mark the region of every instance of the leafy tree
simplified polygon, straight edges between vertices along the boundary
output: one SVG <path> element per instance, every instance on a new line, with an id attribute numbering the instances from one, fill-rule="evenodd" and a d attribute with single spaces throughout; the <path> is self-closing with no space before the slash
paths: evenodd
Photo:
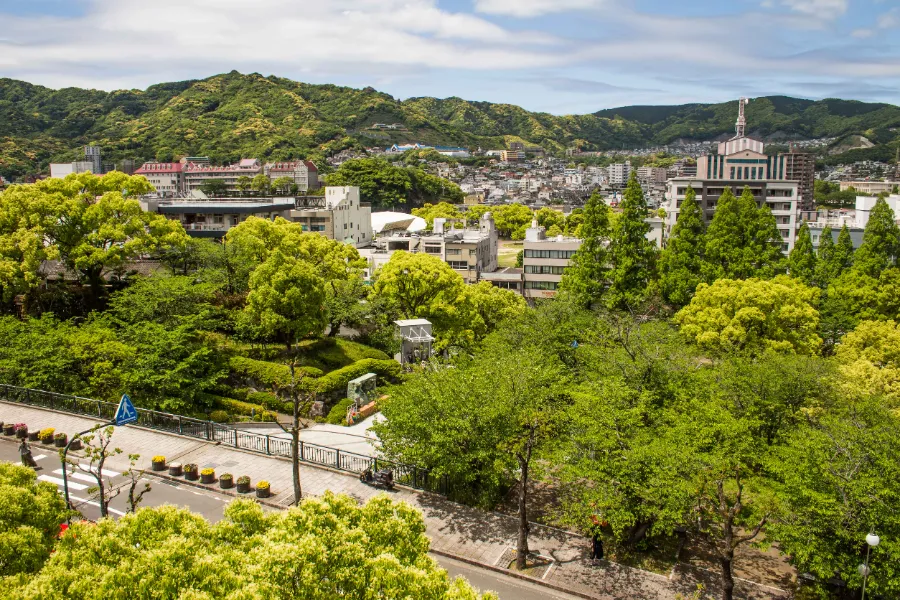
<path id="1" fill-rule="evenodd" d="M 129 287 L 114 293 L 110 298 L 109 313 L 118 322 L 126 326 L 150 322 L 173 326 L 198 319 L 199 324 L 212 316 L 213 307 L 212 302 L 218 286 L 213 284 L 199 283 L 189 277 L 152 275 L 154 276 L 139 279 Z"/>
<path id="2" fill-rule="evenodd" d="M 144 496 L 152 490 L 151 484 L 143 479 L 146 471 L 135 468 L 140 456 L 139 454 L 129 454 L 129 468 L 123 472 L 123 476 L 128 478 L 128 495 L 127 500 L 128 512 L 134 513 L 142 501 Z M 143 487 L 139 486 L 143 481 Z"/>
<path id="3" fill-rule="evenodd" d="M 797 235 L 797 239 L 788 259 L 788 267 L 790 275 L 808 285 L 814 285 L 816 266 L 816 256 L 812 244 L 811 236 L 807 222 L 804 221 Z"/>
<path id="4" fill-rule="evenodd" d="M 605 293 L 609 270 L 607 245 L 610 233 L 609 224 L 609 208 L 599 194 L 595 192 L 586 203 L 584 211 L 584 221 L 581 226 L 582 244 L 572 258 L 570 265 L 565 271 L 559 289 L 571 293 L 582 305 L 587 306 L 597 301 Z"/>
<path id="5" fill-rule="evenodd" d="M 261 173 L 255 176 L 254 176 L 251 182 L 251 188 L 260 196 L 268 194 L 271 188 L 271 181 L 267 175 Z"/>
<path id="6" fill-rule="evenodd" d="M 289 352 L 295 342 L 306 337 L 321 334 L 328 322 L 324 310 L 325 295 L 323 279 L 310 264 L 285 255 L 276 249 L 251 275 L 245 315 L 256 333 L 260 336 L 277 339 L 286 345 Z"/>
<path id="7" fill-rule="evenodd" d="M 611 230 L 608 252 L 608 260 L 611 267 L 608 274 L 610 285 L 605 296 L 608 307 L 624 308 L 636 306 L 646 299 L 650 282 L 654 279 L 657 250 L 645 236 L 650 230 L 650 226 L 646 221 L 648 211 L 646 201 L 634 170 L 624 192 L 624 197 L 620 207 L 622 211 L 621 216 Z"/>
<path id="8" fill-rule="evenodd" d="M 325 302 L 325 307 L 328 315 L 329 337 L 333 337 L 337 335 L 342 325 L 352 327 L 357 326 L 365 322 L 370 315 L 365 302 L 369 290 L 361 277 L 354 277 L 344 280 L 333 280 L 325 286 L 326 297 Z"/>
<path id="9" fill-rule="evenodd" d="M 236 183 L 236 187 L 241 194 L 246 194 L 252 187 L 252 179 L 248 176 L 242 175 L 237 178 Z"/>
<path id="10" fill-rule="evenodd" d="M 434 323 L 434 333 L 438 340 L 438 347 L 449 345 L 466 345 L 474 341 L 473 313 L 468 290 L 461 276 L 439 258 L 425 254 L 411 254 L 402 250 L 393 254 L 388 262 L 376 273 L 373 294 L 381 299 L 399 319 L 424 318 Z"/>
<path id="11" fill-rule="evenodd" d="M 208 269 L 218 267 L 225 249 L 220 242 L 210 239 L 189 237 L 183 245 L 168 247 L 159 253 L 159 260 L 170 269 L 172 274 L 186 276 L 202 269 Z"/>
<path id="12" fill-rule="evenodd" d="M 577 208 L 572 210 L 566 219 L 564 232 L 566 235 L 581 238 L 581 226 L 584 221 L 584 209 Z"/>
<path id="13" fill-rule="evenodd" d="M 834 259 L 836 267 L 839 267 L 841 272 L 849 268 L 853 265 L 855 252 L 851 236 L 847 224 L 843 225 L 836 244 Z"/>
<path id="14" fill-rule="evenodd" d="M 282 176 L 277 178 L 273 181 L 271 186 L 273 190 L 276 190 L 282 194 L 287 194 L 290 190 L 290 186 L 294 184 L 294 180 L 290 177 L 286 176 Z"/>
<path id="15" fill-rule="evenodd" d="M 465 600 L 496 598 L 489 594 L 479 597 L 463 579 L 451 580 L 427 553 L 429 544 L 421 514 L 407 504 L 393 502 L 383 494 L 360 506 L 355 499 L 326 492 L 322 498 L 307 498 L 298 508 L 266 513 L 253 501 L 237 500 L 226 507 L 224 519 L 213 525 L 198 515 L 173 506 L 145 508 L 116 520 L 104 519 L 96 524 L 75 523 L 57 544 L 55 552 L 36 577 L 11 581 L 8 590 L 13 597 L 31 600 L 45 597 L 49 588 L 66 597 L 92 599 L 121 596 L 122 590 L 139 590 L 149 582 L 165 582 L 165 597 L 218 598 L 248 597 L 325 599 L 344 596 L 362 599 L 376 590 L 386 598 L 414 597 Z"/>
<path id="16" fill-rule="evenodd" d="M 418 204 L 424 202 L 437 202 L 445 199 L 451 202 L 462 202 L 464 195 L 456 184 L 425 172 L 418 168 L 396 167 L 383 158 L 364 158 L 344 161 L 335 172 L 326 176 L 326 183 L 330 186 L 356 186 L 360 188 L 360 194 L 363 201 L 371 202 L 377 207 L 386 208 Z"/>
<path id="17" fill-rule="evenodd" d="M 451 204 L 447 202 L 440 202 L 436 204 L 427 203 L 421 208 L 416 208 L 411 211 L 414 216 L 422 217 L 426 222 L 429 229 L 433 228 L 434 218 L 461 219 L 463 216 L 456 205 Z"/>
<path id="18" fill-rule="evenodd" d="M 740 197 L 736 198 L 728 187 L 720 197 L 713 218 L 707 231 L 703 269 L 704 279 L 710 283 L 720 278 L 743 279 L 753 277 L 770 278 L 782 270 L 781 238 L 774 219 L 768 207 L 758 208 L 752 192 L 747 186 Z"/>
<path id="19" fill-rule="evenodd" d="M 549 235 L 549 230 L 555 227 L 559 230 L 561 234 L 566 226 L 565 217 L 561 212 L 547 207 L 544 207 L 534 213 L 534 217 L 537 221 L 539 225 L 545 227 Z"/>
<path id="20" fill-rule="evenodd" d="M 529 226 L 534 218 L 534 214 L 531 209 L 521 204 L 508 204 L 490 209 L 500 236 L 514 240 L 522 240 L 525 236 L 525 231 Z M 471 206 L 468 213 L 473 215 L 472 210 Z"/>
<path id="21" fill-rule="evenodd" d="M 88 488 L 88 492 L 96 495 L 100 510 L 101 518 L 107 518 L 109 514 L 109 503 L 122 492 L 122 488 L 111 487 L 111 482 L 104 480 L 103 468 L 107 459 L 122 453 L 121 449 L 116 447 L 110 448 L 115 427 L 98 424 L 92 428 L 90 433 L 80 436 L 84 446 L 83 450 L 84 458 L 67 458 L 65 468 L 69 470 L 70 476 L 85 460 L 87 463 L 85 471 L 96 481 L 97 485 Z"/>
<path id="22" fill-rule="evenodd" d="M 222 179 L 208 179 L 201 184 L 200 188 L 203 193 L 210 197 L 219 197 L 224 195 L 227 191 L 227 184 Z"/>
<path id="23" fill-rule="evenodd" d="M 836 350 L 836 356 L 841 365 L 843 381 L 848 397 L 855 398 L 870 396 L 883 398 L 891 408 L 900 408 L 900 332 L 894 320 L 886 321 L 863 321 L 852 331 L 843 337 Z"/>
<path id="24" fill-rule="evenodd" d="M 481 337 L 493 331 L 504 321 L 521 316 L 525 312 L 527 305 L 523 297 L 517 293 L 509 290 L 499 288 L 486 281 L 482 281 L 468 287 L 469 300 L 479 321 L 476 326 L 476 336 Z"/>
<path id="25" fill-rule="evenodd" d="M 878 277 L 882 271 L 894 265 L 896 258 L 900 252 L 900 229 L 895 222 L 895 216 L 892 210 L 883 198 L 879 198 L 872 210 L 864 232 L 862 244 L 854 256 L 854 267 L 870 277 Z"/>
<path id="26" fill-rule="evenodd" d="M 863 397 L 839 409 L 811 418 L 808 425 L 797 430 L 772 464 L 781 482 L 782 507 L 777 518 L 768 525 L 766 536 L 775 541 L 799 571 L 813 574 L 824 583 L 837 576 L 853 591 L 863 587 L 858 568 L 865 558 L 865 535 L 873 531 L 881 537 L 881 544 L 871 552 L 869 559 L 871 573 L 867 585 L 867 595 L 889 597 L 900 594 L 900 518 L 895 508 L 900 494 L 900 469 L 896 457 L 900 451 L 900 420 L 877 400 Z"/>
<path id="27" fill-rule="evenodd" d="M 794 352 L 802 354 L 815 354 L 823 341 L 816 334 L 819 320 L 817 308 L 820 290 L 806 286 L 798 281 L 785 276 L 779 276 L 769 281 L 756 279 L 742 280 L 720 279 L 711 285 L 701 284 L 690 304 L 672 318 L 680 327 L 683 334 L 703 349 L 720 352 L 743 350 L 754 352 L 770 349 L 780 352 Z"/>
<path id="28" fill-rule="evenodd" d="M 65 522 L 69 512 L 55 485 L 37 481 L 35 471 L 28 467 L 2 462 L 0 466 L 0 576 L 7 577 L 19 574 L 37 572 L 50 556 L 61 523 Z"/>
<path id="29" fill-rule="evenodd" d="M 670 237 L 660 255 L 659 262 L 659 283 L 661 292 L 665 300 L 677 306 L 683 306 L 689 302 L 702 278 L 701 274 L 704 246 L 705 220 L 696 198 L 696 193 L 693 187 L 689 187 Z"/>
<path id="30" fill-rule="evenodd" d="M 835 258 L 835 247 L 832 230 L 830 226 L 826 226 L 823 230 L 821 235 L 819 247 L 817 253 L 815 276 L 816 283 L 820 288 L 827 289 L 828 284 L 840 274 L 841 269 L 837 268 Z"/>

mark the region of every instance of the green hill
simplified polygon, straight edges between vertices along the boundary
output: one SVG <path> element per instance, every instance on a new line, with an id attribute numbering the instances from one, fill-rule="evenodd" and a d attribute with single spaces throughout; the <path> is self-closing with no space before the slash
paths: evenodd
<path id="1" fill-rule="evenodd" d="M 79 159 L 82 144 L 101 144 L 106 159 L 163 160 L 185 155 L 208 155 L 216 162 L 227 162 L 250 156 L 266 159 L 308 158 L 319 161 L 328 153 L 347 148 L 415 141 L 426 143 L 489 148 L 503 147 L 509 139 L 521 139 L 557 152 L 574 145 L 591 151 L 638 147 L 683 139 L 710 140 L 733 132 L 737 102 L 707 105 L 621 107 L 586 115 L 560 116 L 531 112 L 514 105 L 467 101 L 459 98 L 413 98 L 401 101 L 371 88 L 355 89 L 330 85 L 312 85 L 272 76 L 232 72 L 201 80 L 159 84 L 144 90 L 97 91 L 72 88 L 56 90 L 8 79 L 0 79 L 0 175 L 13 177 L 45 171 L 48 162 Z M 900 107 L 839 100 L 810 101 L 781 97 L 755 99 L 747 108 L 751 132 L 774 140 L 801 137 L 837 137 L 861 134 L 877 144 L 872 153 L 890 155 L 900 133 Z M 405 131 L 375 132 L 368 129 L 373 123 L 403 123 Z"/>

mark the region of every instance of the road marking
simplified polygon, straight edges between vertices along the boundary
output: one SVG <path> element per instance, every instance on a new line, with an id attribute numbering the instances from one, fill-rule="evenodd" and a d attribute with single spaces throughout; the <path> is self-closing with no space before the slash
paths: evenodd
<path id="1" fill-rule="evenodd" d="M 47 457 L 47 455 L 43 454 L 41 454 L 33 457 L 35 461 L 43 459 Z"/>
<path id="2" fill-rule="evenodd" d="M 109 471 L 104 468 L 101 472 L 103 476 L 109 477 L 113 477 L 121 475 L 123 473 L 116 471 Z M 86 464 L 78 464 L 79 468 L 85 472 L 91 473 L 91 469 L 90 465 Z"/>
<path id="3" fill-rule="evenodd" d="M 70 495 L 70 499 L 77 502 L 94 506 L 99 508 L 100 507 L 99 503 L 85 499 L 75 497 Z M 108 507 L 108 512 L 123 516 L 127 513 Z"/>
<path id="4" fill-rule="evenodd" d="M 96 479 L 91 476 L 84 474 L 76 472 L 72 472 L 67 476 L 71 479 L 75 479 L 97 485 Z M 59 475 L 63 474 L 63 469 L 57 469 L 52 473 Z"/>
<path id="5" fill-rule="evenodd" d="M 39 480 L 48 482 L 53 483 L 61 487 L 64 485 L 64 481 L 60 478 L 54 477 L 47 475 L 40 475 L 38 478 Z M 68 488 L 78 491 L 88 489 L 88 486 L 75 482 L 68 482 Z"/>

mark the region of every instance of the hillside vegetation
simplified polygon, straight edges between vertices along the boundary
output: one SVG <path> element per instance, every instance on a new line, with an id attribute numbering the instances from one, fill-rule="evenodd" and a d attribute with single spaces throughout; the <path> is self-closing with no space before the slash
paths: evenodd
<path id="1" fill-rule="evenodd" d="M 44 171 L 48 162 L 79 159 L 84 143 L 101 144 L 106 159 L 166 160 L 183 155 L 205 155 L 220 163 L 250 156 L 267 159 L 307 158 L 317 160 L 340 149 L 410 141 L 489 148 L 504 146 L 507 139 L 520 139 L 557 152 L 574 145 L 586 150 L 632 148 L 684 139 L 711 140 L 732 132 L 738 102 L 704 105 L 623 107 L 586 115 L 559 116 L 530 112 L 518 106 L 457 99 L 415 98 L 401 101 L 375 90 L 300 83 L 284 78 L 232 72 L 201 80 L 158 84 L 143 90 L 96 91 L 73 88 L 55 90 L 10 79 L 0 79 L 0 176 L 13 177 Z M 773 139 L 832 137 L 860 134 L 875 142 L 875 153 L 891 154 L 900 133 L 900 108 L 892 105 L 838 100 L 812 101 L 781 97 L 756 98 L 747 108 L 751 133 Z M 402 123 L 407 130 L 387 133 L 366 130 L 374 123 Z"/>

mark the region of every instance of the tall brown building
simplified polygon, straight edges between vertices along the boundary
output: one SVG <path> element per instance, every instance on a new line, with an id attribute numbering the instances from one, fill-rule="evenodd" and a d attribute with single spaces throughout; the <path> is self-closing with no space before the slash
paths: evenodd
<path id="1" fill-rule="evenodd" d="M 784 154 L 785 164 L 785 179 L 799 182 L 798 191 L 801 203 L 802 210 L 812 210 L 814 206 L 815 156 L 809 153 L 799 152 L 792 146 L 789 152 Z"/>

